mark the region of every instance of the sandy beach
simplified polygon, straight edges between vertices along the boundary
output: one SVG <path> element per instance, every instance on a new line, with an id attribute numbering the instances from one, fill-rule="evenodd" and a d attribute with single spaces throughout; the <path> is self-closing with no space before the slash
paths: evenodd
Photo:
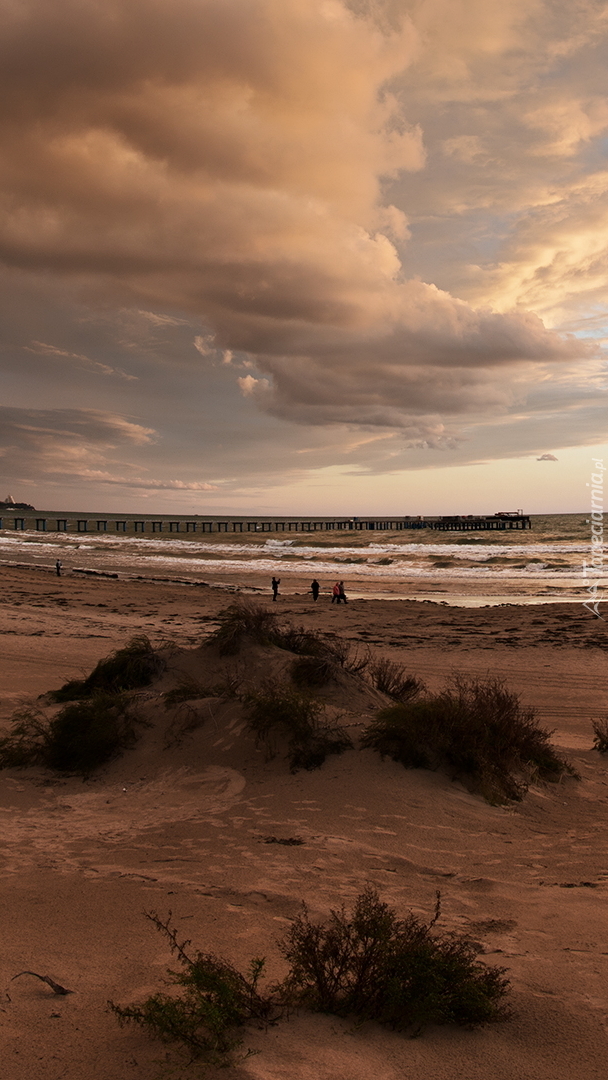
<path id="1" fill-rule="evenodd" d="M 232 598 L 226 589 L 161 582 L 117 580 L 2 566 L 0 725 L 5 729 L 15 706 L 90 670 L 99 659 L 142 632 L 168 655 L 163 682 L 141 693 L 148 726 L 136 747 L 86 780 L 33 769 L 0 772 L 1 859 L 0 912 L 2 923 L 0 1026 L 4 1080 L 154 1080 L 158 1076 L 198 1076 L 196 1066 L 182 1071 L 177 1053 L 134 1028 L 119 1028 L 105 1002 L 131 1003 L 160 988 L 172 958 L 142 911 L 171 912 L 180 933 L 202 950 L 220 953 L 241 967 L 253 956 L 267 955 L 271 978 L 283 974 L 275 944 L 305 901 L 316 918 L 357 896 L 369 881 L 402 914 L 431 915 L 436 889 L 441 889 L 444 928 L 469 933 L 480 945 L 482 960 L 505 967 L 511 982 L 512 1020 L 480 1029 L 429 1028 L 416 1040 L 379 1028 L 303 1012 L 266 1031 L 247 1030 L 244 1046 L 257 1052 L 220 1073 L 229 1080 L 427 1080 L 597 1080 L 605 1080 L 608 1055 L 608 930 L 604 913 L 608 880 L 608 761 L 592 749 L 591 719 L 606 715 L 606 624 L 575 604 L 467 608 L 417 601 L 352 600 L 345 608 L 305 594 L 282 597 L 271 607 L 284 620 L 339 636 L 400 662 L 434 689 L 452 673 L 500 675 L 555 733 L 552 739 L 581 775 L 553 785 L 533 785 L 521 803 L 494 807 L 437 771 L 410 770 L 358 748 L 329 760 L 317 771 L 291 774 L 282 758 L 267 762 L 229 703 L 210 707 L 208 719 L 180 740 L 167 740 L 169 717 L 159 694 L 190 664 L 200 663 L 200 645 Z M 373 716 L 373 696 L 364 706 L 345 699 L 346 720 L 353 735 Z M 46 974 L 75 992 L 60 998 L 38 979 L 12 977 L 25 970 Z M 302 839 L 298 847 L 267 843 L 270 837 Z"/>

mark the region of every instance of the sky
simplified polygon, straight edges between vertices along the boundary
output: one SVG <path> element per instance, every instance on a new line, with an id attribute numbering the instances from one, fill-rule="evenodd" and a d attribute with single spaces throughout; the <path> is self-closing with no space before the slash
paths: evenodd
<path id="1" fill-rule="evenodd" d="M 131 0 L 0 0 L 0 306 L 1 310 L 0 493 L 45 509 L 195 513 L 486 513 L 521 508 L 529 513 L 586 512 L 593 459 L 608 459 L 606 349 L 608 338 L 608 99 L 606 95 L 607 8 L 595 0 Z"/>

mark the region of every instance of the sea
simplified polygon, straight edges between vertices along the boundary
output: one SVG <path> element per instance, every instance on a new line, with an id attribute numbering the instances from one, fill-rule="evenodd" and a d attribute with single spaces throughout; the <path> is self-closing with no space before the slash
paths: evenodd
<path id="1" fill-rule="evenodd" d="M 426 529 L 396 532 L 335 532 L 271 536 L 264 534 L 119 535 L 0 530 L 0 562 L 7 565 L 24 565 L 52 572 L 60 559 L 64 574 L 109 576 L 121 579 L 153 579 L 192 585 L 211 585 L 231 591 L 268 594 L 273 575 L 281 580 L 280 595 L 306 595 L 313 577 L 320 581 L 322 594 L 329 593 L 334 582 L 343 579 L 349 598 L 412 599 L 464 606 L 565 602 L 603 602 L 605 571 L 598 567 L 598 546 L 592 547 L 590 517 L 583 514 L 531 515 L 532 529 L 495 532 L 442 532 Z"/>

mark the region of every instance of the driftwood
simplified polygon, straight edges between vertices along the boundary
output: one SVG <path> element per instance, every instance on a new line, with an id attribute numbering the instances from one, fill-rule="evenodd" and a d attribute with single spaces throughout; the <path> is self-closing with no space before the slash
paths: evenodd
<path id="1" fill-rule="evenodd" d="M 41 975 L 32 971 L 26 970 L 12 977 L 11 981 L 24 975 L 31 975 L 45 982 L 52 990 L 56 995 L 65 995 L 75 992 L 64 987 L 56 982 L 49 975 Z"/>

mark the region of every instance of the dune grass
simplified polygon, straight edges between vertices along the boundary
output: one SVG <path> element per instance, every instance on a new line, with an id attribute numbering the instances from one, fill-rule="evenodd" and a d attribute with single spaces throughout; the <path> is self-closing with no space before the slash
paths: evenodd
<path id="1" fill-rule="evenodd" d="M 330 637 L 319 632 L 295 626 L 291 623 L 281 624 L 275 612 L 252 600 L 240 599 L 219 614 L 220 626 L 207 638 L 207 645 L 219 647 L 220 655 L 236 655 L 246 640 L 264 646 L 274 646 L 300 656 L 324 658 L 341 667 L 346 667 L 351 652 L 349 644 L 338 637 Z"/>
<path id="2" fill-rule="evenodd" d="M 286 746 L 290 770 L 294 772 L 301 769 L 312 770 L 320 767 L 329 755 L 340 754 L 352 747 L 352 741 L 341 727 L 323 720 L 324 709 L 320 702 L 291 688 L 268 682 L 258 691 L 245 695 L 243 701 L 249 729 L 254 733 L 258 745 L 263 746 L 269 759 L 277 755 L 280 745 Z"/>
<path id="3" fill-rule="evenodd" d="M 518 695 L 508 690 L 501 679 L 454 676 L 441 693 L 424 695 L 412 701 L 398 704 L 380 712 L 377 718 L 364 732 L 361 745 L 372 748 L 409 768 L 443 769 L 492 803 L 522 799 L 532 778 L 553 782 L 566 774 L 577 776 L 571 765 L 557 753 L 550 741 L 551 732 L 539 725 L 534 710 L 522 707 Z"/>
<path id="4" fill-rule="evenodd" d="M 117 694 L 149 685 L 153 679 L 163 669 L 163 662 L 153 648 L 147 636 L 140 635 L 132 638 L 125 647 L 114 652 L 100 661 L 86 678 L 79 680 L 71 680 L 49 695 L 52 700 L 59 703 L 86 699 L 101 694 Z"/>
<path id="5" fill-rule="evenodd" d="M 413 675 L 409 674 L 404 666 L 386 658 L 370 659 L 367 668 L 369 677 L 374 687 L 394 700 L 400 702 L 410 701 L 421 694 L 425 688 L 424 683 Z"/>
<path id="6" fill-rule="evenodd" d="M 245 639 L 261 645 L 274 645 L 279 634 L 278 620 L 275 613 L 253 601 L 240 598 L 219 614 L 219 627 L 208 636 L 207 645 L 217 646 L 221 656 L 236 655 L 240 650 Z"/>
<path id="7" fill-rule="evenodd" d="M 603 754 L 608 753 L 608 718 L 600 720 L 591 720 L 594 735 L 593 744 L 594 749 Z"/>
<path id="8" fill-rule="evenodd" d="M 50 720 L 40 709 L 26 706 L 15 713 L 9 733 L 0 740 L 0 768 L 23 767 L 38 765 L 64 772 L 90 773 L 134 744 L 138 734 L 138 721 L 132 713 L 124 694 L 97 694 L 89 700 L 68 703 Z"/>

